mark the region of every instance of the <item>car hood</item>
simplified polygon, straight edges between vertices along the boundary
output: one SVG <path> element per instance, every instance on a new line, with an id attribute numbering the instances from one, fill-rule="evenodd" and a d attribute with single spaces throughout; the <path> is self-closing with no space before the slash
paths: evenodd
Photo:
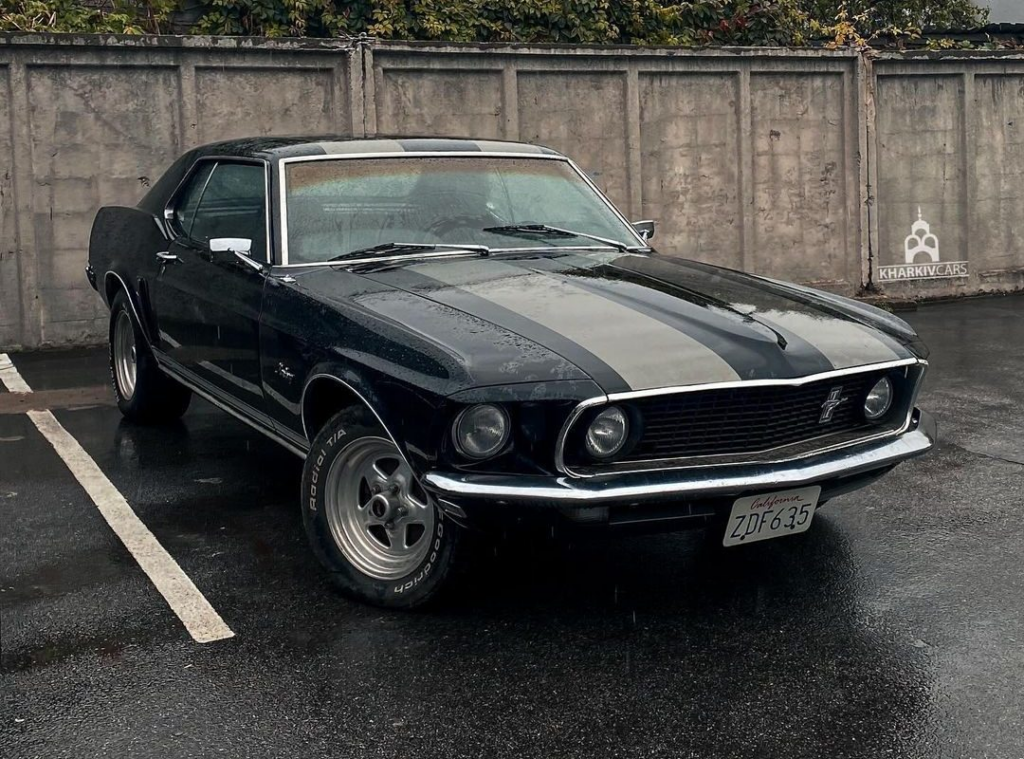
<path id="1" fill-rule="evenodd" d="M 353 272 L 386 288 L 418 296 L 446 309 L 528 341 L 533 362 L 551 362 L 557 357 L 583 371 L 608 393 L 715 382 L 798 377 L 859 366 L 914 358 L 922 355 L 916 335 L 907 324 L 885 312 L 835 295 L 658 254 L 567 251 L 416 260 L 366 268 Z M 430 318 L 411 326 L 421 331 L 428 325 L 436 341 L 458 348 L 465 331 L 459 319 Z M 508 339 L 495 350 L 524 352 L 524 345 Z M 552 373 L 568 378 L 575 374 L 562 364 Z"/>

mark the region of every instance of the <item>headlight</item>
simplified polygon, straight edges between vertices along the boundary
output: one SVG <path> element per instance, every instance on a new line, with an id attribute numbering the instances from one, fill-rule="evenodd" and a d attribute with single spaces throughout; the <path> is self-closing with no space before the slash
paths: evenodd
<path id="1" fill-rule="evenodd" d="M 509 436 L 509 421 L 506 412 L 500 407 L 489 404 L 479 404 L 466 409 L 456 418 L 453 428 L 453 437 L 457 450 L 466 457 L 474 459 L 485 459 L 495 455 L 503 448 Z"/>
<path id="2" fill-rule="evenodd" d="M 893 385 L 888 377 L 882 377 L 872 388 L 866 397 L 864 404 L 864 416 L 871 421 L 876 421 L 885 415 L 892 406 L 893 396 Z"/>
<path id="3" fill-rule="evenodd" d="M 627 440 L 629 428 L 627 416 L 621 408 L 613 406 L 604 410 L 595 417 L 586 432 L 585 443 L 586 450 L 591 456 L 602 459 L 607 459 L 620 451 Z"/>

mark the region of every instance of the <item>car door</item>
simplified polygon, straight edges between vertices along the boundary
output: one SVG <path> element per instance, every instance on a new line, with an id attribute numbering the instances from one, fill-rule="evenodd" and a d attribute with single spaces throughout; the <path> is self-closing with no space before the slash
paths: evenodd
<path id="1" fill-rule="evenodd" d="M 201 266 L 198 247 L 191 243 L 189 235 L 197 207 L 216 164 L 215 160 L 205 160 L 197 163 L 191 170 L 164 213 L 169 239 L 165 248 L 155 252 L 157 268 L 155 276 L 148 282 L 149 298 L 156 329 L 156 343 L 154 347 L 160 354 L 161 359 L 185 367 L 195 365 L 194 355 L 207 336 L 199 333 L 206 329 L 201 314 L 202 290 L 205 286 L 196 273 Z"/>
<path id="2" fill-rule="evenodd" d="M 197 166 L 168 216 L 175 235 L 162 259 L 151 293 L 161 347 L 172 363 L 203 388 L 233 406 L 263 411 L 263 395 L 259 362 L 259 320 L 266 270 L 252 264 L 267 264 L 267 168 L 262 162 L 216 159 Z"/>

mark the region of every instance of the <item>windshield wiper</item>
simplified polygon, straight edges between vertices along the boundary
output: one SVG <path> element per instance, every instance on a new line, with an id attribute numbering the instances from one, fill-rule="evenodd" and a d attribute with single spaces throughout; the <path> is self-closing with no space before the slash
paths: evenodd
<path id="1" fill-rule="evenodd" d="M 628 252 L 643 248 L 633 248 L 621 242 L 591 234 L 542 224 L 530 223 L 532 224 L 513 224 L 484 228 L 483 231 L 497 234 L 520 235 L 535 235 L 549 237 L 578 237 L 593 240 L 612 247 L 622 252 Z"/>
<path id="2" fill-rule="evenodd" d="M 460 245 L 435 243 L 387 242 L 377 245 L 353 250 L 330 258 L 328 262 L 341 261 L 363 257 L 374 257 L 389 253 L 397 254 L 412 253 L 419 251 L 446 250 L 474 252 L 484 256 L 489 255 L 490 251 L 489 246 L 472 244 Z"/>

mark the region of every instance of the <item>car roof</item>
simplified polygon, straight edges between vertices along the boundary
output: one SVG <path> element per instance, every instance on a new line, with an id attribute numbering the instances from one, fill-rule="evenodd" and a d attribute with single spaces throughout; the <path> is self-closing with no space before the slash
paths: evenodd
<path id="1" fill-rule="evenodd" d="M 264 136 L 232 139 L 203 145 L 186 152 L 165 172 L 138 204 L 140 209 L 159 216 L 171 195 L 197 160 L 205 158 L 227 157 L 256 159 L 273 161 L 285 158 L 328 156 L 376 155 L 394 153 L 480 153 L 514 155 L 541 155 L 563 157 L 559 152 L 543 146 L 520 142 L 444 137 L 377 137 L 371 139 L 332 135 L 322 136 Z"/>
<path id="2" fill-rule="evenodd" d="M 274 137 L 266 136 L 230 140 L 203 145 L 195 150 L 196 154 L 278 159 L 288 157 L 416 152 L 480 152 L 525 155 L 535 154 L 562 155 L 547 147 L 521 142 L 480 139 L 441 137 L 413 137 L 401 136 L 393 137 L 357 138 L 341 136 L 308 136 Z"/>

